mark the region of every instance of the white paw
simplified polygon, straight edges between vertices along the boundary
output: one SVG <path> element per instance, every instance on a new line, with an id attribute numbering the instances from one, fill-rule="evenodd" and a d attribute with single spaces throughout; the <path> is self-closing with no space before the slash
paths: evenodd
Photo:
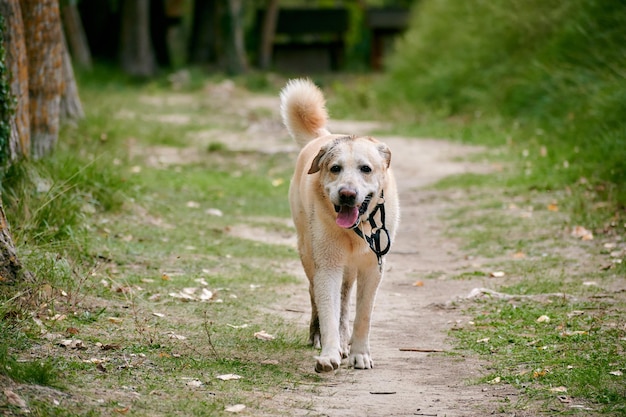
<path id="1" fill-rule="evenodd" d="M 316 360 L 315 371 L 319 373 L 324 372 L 330 372 L 339 368 L 341 361 L 341 355 L 321 355 L 315 357 Z"/>
<path id="2" fill-rule="evenodd" d="M 370 369 L 374 367 L 373 361 L 368 353 L 350 353 L 348 361 L 348 365 L 353 367 L 356 369 Z"/>

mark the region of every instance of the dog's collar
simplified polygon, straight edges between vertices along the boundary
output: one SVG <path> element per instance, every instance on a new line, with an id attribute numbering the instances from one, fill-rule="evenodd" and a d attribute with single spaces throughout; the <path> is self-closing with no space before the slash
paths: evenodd
<path id="1" fill-rule="evenodd" d="M 371 213 L 367 219 L 371 227 L 371 231 L 369 235 L 365 234 L 359 227 L 361 225 L 360 216 L 358 221 L 352 228 L 356 234 L 367 242 L 370 248 L 377 257 L 379 268 L 382 268 L 382 262 L 383 256 L 389 252 L 391 245 L 391 241 L 390 236 L 385 224 L 384 192 L 381 191 L 379 202 Z M 386 237 L 386 244 L 383 248 L 381 245 L 381 235 L 383 232 Z M 378 212 L 380 212 L 380 226 L 377 226 L 375 217 Z M 362 211 L 365 212 L 367 208 L 366 209 Z M 365 213 L 360 213 L 361 215 Z"/>

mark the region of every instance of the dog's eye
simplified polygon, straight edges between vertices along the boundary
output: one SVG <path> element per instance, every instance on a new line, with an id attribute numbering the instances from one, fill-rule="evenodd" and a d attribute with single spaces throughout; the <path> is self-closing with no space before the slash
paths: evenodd
<path id="1" fill-rule="evenodd" d="M 372 171 L 371 167 L 367 166 L 368 165 L 364 165 L 362 166 L 361 166 L 360 170 L 362 171 L 360 172 L 366 173 L 370 173 Z"/>
<path id="2" fill-rule="evenodd" d="M 341 172 L 342 168 L 341 166 L 337 165 L 333 165 L 332 167 L 331 165 L 330 172 L 333 173 L 337 173 Z"/>

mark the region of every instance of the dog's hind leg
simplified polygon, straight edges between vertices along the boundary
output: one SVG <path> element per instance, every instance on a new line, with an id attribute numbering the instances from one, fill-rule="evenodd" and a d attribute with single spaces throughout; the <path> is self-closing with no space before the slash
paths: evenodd
<path id="1" fill-rule="evenodd" d="M 370 353 L 369 338 L 371 318 L 377 289 L 382 278 L 382 272 L 375 263 L 377 259 L 372 256 L 372 262 L 374 265 L 360 269 L 357 278 L 357 297 L 356 310 L 353 331 L 351 341 L 351 348 L 348 361 L 348 365 L 358 369 L 368 369 L 373 368 L 373 361 Z"/>

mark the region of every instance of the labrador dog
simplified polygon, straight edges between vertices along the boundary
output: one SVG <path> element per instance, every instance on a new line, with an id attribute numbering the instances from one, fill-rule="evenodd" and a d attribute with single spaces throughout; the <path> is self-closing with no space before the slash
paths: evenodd
<path id="1" fill-rule="evenodd" d="M 295 79 L 288 82 L 280 94 L 282 119 L 290 134 L 301 148 L 290 185 L 289 197 L 293 219 L 297 232 L 298 249 L 303 267 L 308 278 L 312 310 L 310 326 L 310 343 L 322 352 L 316 358 L 315 371 L 328 372 L 338 369 L 342 358 L 348 358 L 348 365 L 358 369 L 369 369 L 373 367 L 369 342 L 370 324 L 376 293 L 384 271 L 384 257 L 391 245 L 399 222 L 399 207 L 396 184 L 390 167 L 391 153 L 387 146 L 372 137 L 332 134 L 326 128 L 328 117 L 323 94 L 309 79 Z M 349 327 L 349 303 L 353 285 L 357 281 L 356 311 L 351 337 Z"/>

